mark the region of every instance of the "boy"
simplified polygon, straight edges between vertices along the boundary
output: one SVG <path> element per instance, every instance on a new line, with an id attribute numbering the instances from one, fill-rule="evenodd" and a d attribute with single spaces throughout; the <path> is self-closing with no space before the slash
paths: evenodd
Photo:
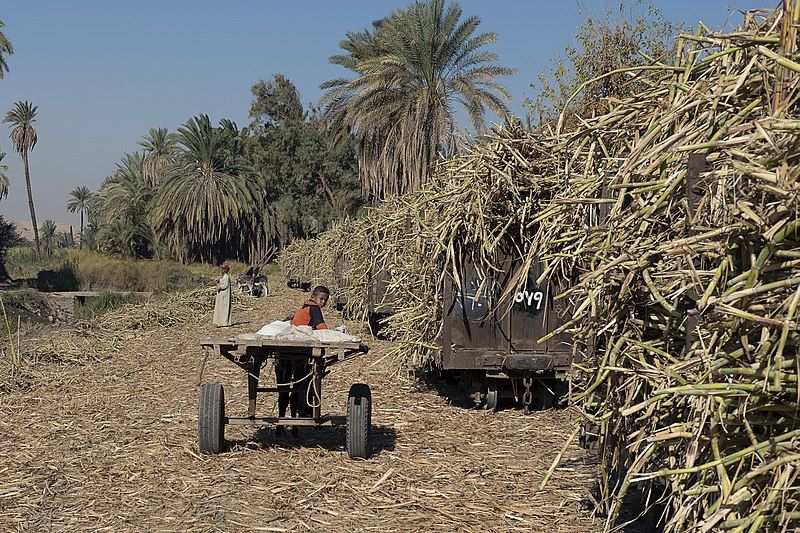
<path id="1" fill-rule="evenodd" d="M 313 289 L 311 296 L 295 314 L 290 323 L 295 326 L 306 325 L 311 326 L 313 330 L 328 329 L 328 327 L 324 320 L 322 309 L 326 304 L 330 296 L 330 290 L 324 286 L 318 286 Z"/>

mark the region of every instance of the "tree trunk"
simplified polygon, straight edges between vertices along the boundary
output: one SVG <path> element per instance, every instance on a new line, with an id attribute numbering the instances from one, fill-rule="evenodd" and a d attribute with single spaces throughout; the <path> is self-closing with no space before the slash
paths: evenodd
<path id="1" fill-rule="evenodd" d="M 82 250 L 83 240 L 84 215 L 84 211 L 82 207 L 80 212 L 81 216 L 80 225 L 80 233 L 79 250 Z"/>
<path id="2" fill-rule="evenodd" d="M 25 150 L 22 155 L 23 159 L 25 176 L 31 220 L 33 227 L 35 245 L 37 260 L 40 259 L 40 244 L 38 228 L 35 213 L 29 171 L 29 163 L 27 150 Z"/>
<path id="3" fill-rule="evenodd" d="M 338 205 L 338 202 L 331 189 L 324 175 L 324 171 L 321 170 L 317 173 L 320 180 L 324 190 L 326 193 L 332 206 L 337 213 L 337 214 L 342 215 Z"/>

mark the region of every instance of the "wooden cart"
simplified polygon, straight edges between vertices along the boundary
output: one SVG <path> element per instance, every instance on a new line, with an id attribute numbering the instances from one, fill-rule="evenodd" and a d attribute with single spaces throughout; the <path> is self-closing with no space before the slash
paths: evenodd
<path id="1" fill-rule="evenodd" d="M 371 393 L 369 386 L 362 383 L 353 384 L 349 391 L 346 416 L 331 416 L 321 414 L 322 382 L 328 367 L 338 361 L 367 351 L 367 346 L 358 342 L 323 342 L 315 340 L 304 341 L 275 339 L 244 340 L 237 338 L 204 340 L 200 344 L 205 350 L 204 367 L 206 359 L 211 352 L 226 358 L 246 372 L 248 384 L 248 406 L 247 417 L 228 417 L 225 413 L 224 387 L 218 383 L 201 383 L 200 388 L 198 437 L 200 450 L 205 453 L 218 453 L 224 450 L 224 425 L 281 426 L 346 427 L 346 450 L 351 458 L 365 458 L 370 455 Z M 288 417 L 257 416 L 256 409 L 258 393 L 297 393 L 302 390 L 310 408 L 310 416 Z M 274 387 L 263 387 L 259 385 L 260 373 L 270 358 L 277 363 L 307 362 L 310 369 L 306 379 Z"/>

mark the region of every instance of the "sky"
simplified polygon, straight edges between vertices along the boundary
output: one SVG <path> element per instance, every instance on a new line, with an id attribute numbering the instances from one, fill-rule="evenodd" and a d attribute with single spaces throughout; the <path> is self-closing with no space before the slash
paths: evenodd
<path id="1" fill-rule="evenodd" d="M 258 0 L 135 0 L 1 0 L 0 19 L 5 23 L 4 34 L 11 40 L 15 53 L 7 59 L 11 69 L 0 86 L 0 113 L 4 114 L 18 101 L 27 100 L 38 106 L 38 143 L 30 155 L 31 178 L 38 222 L 47 219 L 77 225 L 80 217 L 65 210 L 70 190 L 82 184 L 96 191 L 104 178 L 113 172 L 123 153 L 137 150 L 137 141 L 152 127 L 166 127 L 173 131 L 194 114 L 206 113 L 215 121 L 227 117 L 241 126 L 247 125 L 251 85 L 281 72 L 296 85 L 305 105 L 317 102 L 321 95 L 320 83 L 348 73 L 328 63 L 347 31 L 358 31 L 409 1 L 328 0 Z M 480 30 L 497 32 L 499 39 L 489 48 L 499 55 L 501 64 L 518 69 L 517 74 L 502 80 L 512 93 L 511 111 L 524 117 L 523 99 L 533 95 L 530 85 L 571 40 L 581 20 L 579 5 L 599 15 L 619 0 L 460 0 L 465 16 L 476 15 L 481 19 Z M 737 10 L 775 6 L 777 0 L 652 0 L 667 19 L 695 26 L 698 20 L 713 28 L 730 28 L 742 19 Z M 0 214 L 11 220 L 30 219 L 21 161 L 8 138 L 7 124 L 0 124 L 0 150 L 6 151 L 12 192 L 0 204 Z"/>

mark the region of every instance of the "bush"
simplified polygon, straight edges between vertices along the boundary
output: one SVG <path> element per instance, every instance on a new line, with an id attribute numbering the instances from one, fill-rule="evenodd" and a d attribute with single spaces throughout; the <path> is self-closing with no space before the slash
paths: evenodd
<path id="1" fill-rule="evenodd" d="M 7 252 L 12 247 L 21 243 L 22 239 L 17 232 L 16 227 L 12 222 L 7 222 L 0 214 L 0 281 L 5 281 L 10 277 L 5 265 Z"/>
<path id="2" fill-rule="evenodd" d="M 57 269 L 44 269 L 39 271 L 36 276 L 35 285 L 36 289 L 43 292 L 70 291 L 78 291 L 81 287 L 81 282 L 78 276 L 76 265 L 72 261 L 66 260 Z"/>
<path id="3" fill-rule="evenodd" d="M 123 305 L 141 300 L 139 296 L 132 294 L 126 294 L 106 292 L 102 292 L 97 298 L 88 298 L 83 306 L 76 306 L 75 315 L 77 318 L 90 319 L 109 311 L 120 307 Z"/>

